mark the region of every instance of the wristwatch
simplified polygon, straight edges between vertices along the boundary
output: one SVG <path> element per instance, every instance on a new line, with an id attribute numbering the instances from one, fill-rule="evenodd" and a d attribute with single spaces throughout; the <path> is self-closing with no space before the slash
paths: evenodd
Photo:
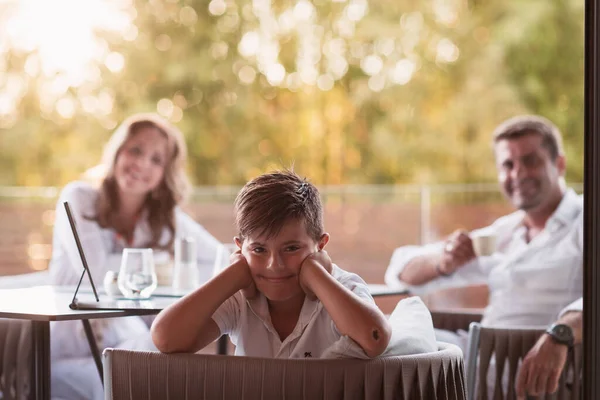
<path id="1" fill-rule="evenodd" d="M 573 333 L 571 327 L 565 324 L 552 324 L 545 332 L 550 335 L 555 342 L 566 345 L 570 348 L 574 345 L 574 338 Z"/>

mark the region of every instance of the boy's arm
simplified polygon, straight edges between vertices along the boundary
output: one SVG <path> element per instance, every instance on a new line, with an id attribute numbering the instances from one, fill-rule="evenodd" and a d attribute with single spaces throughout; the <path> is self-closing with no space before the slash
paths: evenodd
<path id="1" fill-rule="evenodd" d="M 161 311 L 152 324 L 151 333 L 153 341 L 159 351 L 166 353 L 181 352 L 196 352 L 218 338 L 221 333 L 216 323 L 212 320 L 212 316 L 219 307 L 223 303 L 238 291 L 249 286 L 253 283 L 246 261 L 242 255 L 236 255 L 232 265 L 195 291 L 187 295 L 180 300 Z"/>
<path id="2" fill-rule="evenodd" d="M 375 357 L 383 353 L 389 342 L 391 334 L 391 328 L 386 318 L 375 304 L 370 304 L 361 299 L 335 279 L 330 273 L 331 261 L 325 251 L 322 250 L 308 257 L 303 263 L 300 273 L 300 279 L 303 287 L 308 294 L 313 293 L 321 301 L 331 317 L 340 333 L 348 336 L 358 343 L 369 357 Z"/>

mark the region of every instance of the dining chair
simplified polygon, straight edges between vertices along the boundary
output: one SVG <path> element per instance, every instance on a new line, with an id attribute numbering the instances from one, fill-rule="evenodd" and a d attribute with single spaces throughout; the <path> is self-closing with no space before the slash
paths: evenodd
<path id="1" fill-rule="evenodd" d="M 488 394 L 493 393 L 492 399 L 516 399 L 515 385 L 519 364 L 543 333 L 545 329 L 533 328 L 498 328 L 484 327 L 477 323 L 472 323 L 469 332 L 469 347 L 467 353 L 467 393 L 469 399 L 488 400 Z M 549 399 L 556 400 L 579 399 L 581 387 L 582 359 L 582 345 L 577 345 L 570 351 L 568 359 L 560 379 L 558 390 L 554 394 L 536 397 L 536 399 L 543 400 Z M 488 374 L 491 368 L 493 387 L 488 389 Z M 507 386 L 502 382 L 508 382 Z"/>
<path id="2" fill-rule="evenodd" d="M 470 309 L 450 310 L 436 309 L 430 311 L 432 318 L 434 328 L 446 330 L 454 332 L 461 330 L 469 331 L 470 323 L 477 322 L 481 322 L 483 315 L 482 310 L 478 309 L 468 310 Z"/>
<path id="3" fill-rule="evenodd" d="M 1 400 L 24 399 L 29 399 L 34 396 L 31 390 L 32 368 L 32 330 L 30 321 L 0 318 L 0 396 Z M 0 288 L 5 289 L 29 287 L 48 283 L 49 275 L 47 271 L 26 274 L 0 277 Z"/>
<path id="4" fill-rule="evenodd" d="M 30 321 L 6 319 L 0 319 L 0 399 L 5 400 L 19 399 L 19 400 L 32 398 L 31 387 L 32 361 L 31 352 L 32 346 L 31 325 Z"/>
<path id="5" fill-rule="evenodd" d="M 425 354 L 379 358 L 368 360 L 346 359 L 273 359 L 248 357 L 193 354 L 168 354 L 111 349 L 106 349 L 103 354 L 105 390 L 105 399 L 128 400 L 145 398 L 200 399 L 347 399 L 466 399 L 462 352 L 454 345 L 438 342 L 439 351 Z"/>

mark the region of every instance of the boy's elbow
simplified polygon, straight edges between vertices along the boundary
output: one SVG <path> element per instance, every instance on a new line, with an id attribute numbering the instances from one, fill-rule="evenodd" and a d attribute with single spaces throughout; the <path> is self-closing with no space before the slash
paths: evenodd
<path id="1" fill-rule="evenodd" d="M 157 324 L 152 324 L 150 331 L 152 340 L 155 346 L 159 351 L 163 353 L 167 353 L 171 352 L 169 346 L 169 342 L 167 337 L 161 331 L 160 327 L 157 327 Z"/>
<path id="2" fill-rule="evenodd" d="M 163 329 L 162 324 L 158 324 L 154 323 L 151 327 L 150 332 L 152 340 L 155 346 L 160 352 L 165 353 L 171 353 L 180 352 L 181 350 L 174 345 L 173 337 L 170 337 L 168 329 Z"/>
<path id="3" fill-rule="evenodd" d="M 391 327 L 387 323 L 382 326 L 373 328 L 371 332 L 368 340 L 365 346 L 362 347 L 368 357 L 373 358 L 378 356 L 382 354 L 386 349 L 389 343 L 391 336 Z"/>

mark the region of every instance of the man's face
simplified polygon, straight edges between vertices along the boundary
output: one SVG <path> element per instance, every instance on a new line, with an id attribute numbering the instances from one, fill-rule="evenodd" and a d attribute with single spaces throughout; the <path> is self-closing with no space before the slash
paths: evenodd
<path id="1" fill-rule="evenodd" d="M 494 148 L 498 173 L 498 180 L 504 193 L 516 208 L 526 211 L 534 211 L 543 207 L 548 203 L 554 201 L 562 196 L 560 177 L 564 175 L 565 165 L 564 156 L 560 155 L 553 162 L 547 148 L 542 146 L 542 136 L 532 133 L 513 139 L 503 139 L 496 143 Z"/>
<path id="2" fill-rule="evenodd" d="M 328 237 L 323 239 L 318 243 L 307 233 L 305 221 L 296 219 L 290 219 L 283 226 L 278 235 L 267 239 L 265 236 L 249 237 L 242 242 L 236 241 L 241 247 L 242 252 L 249 265 L 251 274 L 258 290 L 266 296 L 270 301 L 284 301 L 292 299 L 304 294 L 299 281 L 299 277 L 301 266 L 306 257 L 319 250 L 326 244 Z"/>

